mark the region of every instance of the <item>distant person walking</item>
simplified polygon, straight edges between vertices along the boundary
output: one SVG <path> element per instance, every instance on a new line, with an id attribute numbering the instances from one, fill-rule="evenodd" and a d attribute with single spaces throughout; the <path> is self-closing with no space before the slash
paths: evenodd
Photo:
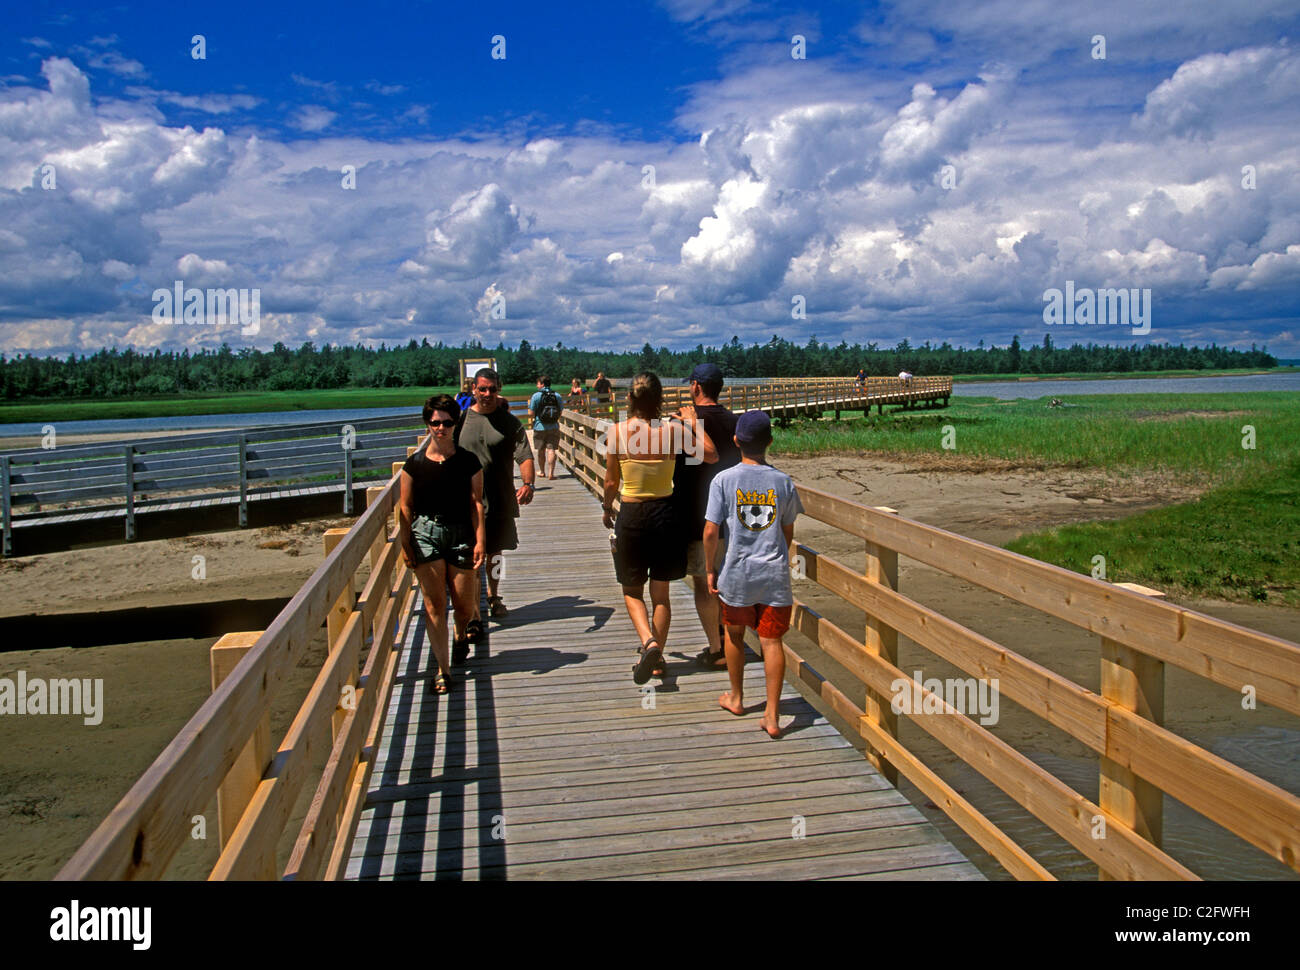
<path id="1" fill-rule="evenodd" d="M 771 441 L 770 417 L 763 411 L 749 411 L 739 417 L 734 438 L 743 455 L 741 463 L 715 476 L 711 487 L 704 538 L 710 588 L 719 594 L 727 632 L 726 657 L 731 689 L 719 697 L 719 705 L 736 715 L 743 715 L 744 631 L 748 627 L 756 630 L 762 648 L 766 683 L 766 707 L 759 726 L 772 738 L 780 738 L 779 706 L 785 667 L 782 638 L 789 629 L 793 602 L 788 552 L 798 514 L 804 510 L 791 477 L 766 464 L 766 450 Z M 718 569 L 719 539 L 726 538 L 725 560 Z"/>
<path id="2" fill-rule="evenodd" d="M 634 683 L 641 684 L 663 669 L 663 655 L 670 623 L 669 583 L 686 575 L 686 551 L 684 539 L 676 524 L 672 494 L 676 455 L 684 451 L 710 464 L 718 459 L 713 445 L 691 406 L 682 407 L 679 419 L 661 422 L 662 386 L 658 376 L 647 371 L 634 377 L 628 396 L 628 419 L 613 426 L 608 433 L 603 506 L 605 527 L 614 529 L 613 553 L 616 576 L 622 588 L 626 609 L 641 641 L 640 658 L 633 671 Z M 648 575 L 653 613 L 648 612 L 643 593 Z M 615 519 L 612 501 L 619 495 L 622 504 Z"/>
<path id="3" fill-rule="evenodd" d="M 455 447 L 454 430 L 461 410 L 449 395 L 429 397 L 423 408 L 424 421 L 431 431 L 427 446 L 407 459 L 400 474 L 400 498 L 398 508 L 399 536 L 404 563 L 413 568 L 422 592 L 429 625 L 431 650 L 438 670 L 430 686 L 435 693 L 445 694 L 452 688 L 451 663 L 465 663 L 469 652 L 468 624 L 474 615 L 478 594 L 476 571 L 486 559 L 486 538 L 483 504 L 483 474 L 479 460 L 469 451 Z M 454 641 L 449 662 L 447 638 L 447 589 L 451 589 L 454 614 Z"/>
<path id="4" fill-rule="evenodd" d="M 696 611 L 706 636 L 706 647 L 695 659 L 700 665 L 710 669 L 725 669 L 726 664 L 720 624 L 721 608 L 717 594 L 710 591 L 702 542 L 711 483 L 717 474 L 741 462 L 741 454 L 733 439 L 738 415 L 717 402 L 724 384 L 722 372 L 714 363 L 703 363 L 695 367 L 688 381 L 691 399 L 696 414 L 719 456 L 715 464 L 704 464 L 682 455 L 677 456 L 673 484 L 677 520 L 685 535 L 687 571 L 692 580 Z"/>
<path id="5" fill-rule="evenodd" d="M 867 376 L 864 369 L 860 368 L 855 377 L 855 381 L 858 386 L 861 387 L 866 384 Z"/>
<path id="6" fill-rule="evenodd" d="M 569 392 L 565 402 L 566 408 L 585 412 L 586 392 L 582 379 L 575 377 L 572 380 Z"/>
<path id="7" fill-rule="evenodd" d="M 504 618 L 509 612 L 499 594 L 501 552 L 518 548 L 518 537 L 515 523 L 520 507 L 531 502 L 534 494 L 535 465 L 522 424 L 500 402 L 500 378 L 495 370 L 483 368 L 475 373 L 474 391 L 475 401 L 471 409 L 463 413 L 456 431 L 455 445 L 475 454 L 483 468 L 487 558 L 488 562 L 489 607 L 492 618 Z M 475 601 L 475 619 L 470 622 L 470 636 L 477 642 L 482 642 L 483 628 Z M 523 482 L 517 490 L 514 484 L 514 467 L 517 463 Z"/>
<path id="8" fill-rule="evenodd" d="M 559 397 L 551 388 L 551 378 L 544 375 L 537 380 L 537 390 L 529 401 L 528 415 L 532 423 L 534 447 L 541 464 L 540 472 L 549 480 L 555 480 L 555 470 L 560 434 L 559 420 L 563 407 Z"/>
<path id="9" fill-rule="evenodd" d="M 598 372 L 592 388 L 592 403 L 600 413 L 617 412 L 612 406 L 612 386 L 610 381 L 604 376 L 603 372 Z"/>
<path id="10" fill-rule="evenodd" d="M 474 400 L 473 389 L 473 381 L 468 379 L 463 382 L 462 390 L 456 397 L 456 403 L 462 412 L 466 410 L 472 406 Z"/>

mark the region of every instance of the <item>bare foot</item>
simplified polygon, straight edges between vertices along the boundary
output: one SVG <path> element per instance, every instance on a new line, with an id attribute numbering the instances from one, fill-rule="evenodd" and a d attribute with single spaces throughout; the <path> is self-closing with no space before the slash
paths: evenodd
<path id="1" fill-rule="evenodd" d="M 781 735 L 781 730 L 779 724 L 779 719 L 776 717 L 769 718 L 766 715 L 760 722 L 760 727 L 773 739 L 779 739 Z"/>
<path id="2" fill-rule="evenodd" d="M 724 709 L 737 716 L 743 716 L 745 712 L 743 703 L 743 699 L 733 699 L 732 692 L 728 691 L 719 696 L 718 704 Z"/>

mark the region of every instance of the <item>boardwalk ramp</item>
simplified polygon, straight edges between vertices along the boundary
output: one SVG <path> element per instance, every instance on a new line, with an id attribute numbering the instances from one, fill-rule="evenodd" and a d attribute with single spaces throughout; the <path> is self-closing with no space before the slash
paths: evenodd
<path id="1" fill-rule="evenodd" d="M 847 879 L 852 878 L 979 879 L 979 872 L 788 684 L 782 698 L 783 739 L 773 742 L 757 725 L 763 693 L 763 663 L 751 654 L 746 670 L 747 717 L 735 718 L 716 705 L 727 674 L 698 669 L 691 659 L 705 642 L 685 583 L 673 583 L 673 615 L 666 676 L 638 689 L 630 677 L 636 640 L 615 579 L 597 502 L 568 475 L 544 484 L 520 521 L 520 548 L 506 555 L 501 589 L 512 614 L 491 627 L 490 643 L 475 650 L 454 693 L 440 697 L 429 692 L 432 665 L 424 622 L 410 623 L 384 734 L 346 873 L 349 879 Z"/>

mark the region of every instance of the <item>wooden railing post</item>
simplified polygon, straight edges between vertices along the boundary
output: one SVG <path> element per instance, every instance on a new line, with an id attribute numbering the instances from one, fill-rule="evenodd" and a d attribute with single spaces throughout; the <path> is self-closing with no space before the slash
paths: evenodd
<path id="1" fill-rule="evenodd" d="M 333 653 L 341 644 L 341 633 L 356 604 L 356 594 L 353 585 L 346 587 L 331 608 L 327 616 L 327 632 L 328 652 Z M 348 533 L 349 529 L 329 529 L 323 535 L 324 554 L 327 558 Z M 337 737 L 347 713 L 341 698 L 332 719 L 333 736 Z M 349 676 L 348 684 L 355 689 L 358 681 L 358 673 L 355 669 Z"/>
<path id="2" fill-rule="evenodd" d="M 345 438 L 343 442 L 344 460 L 344 515 L 350 515 L 354 514 L 353 481 L 353 449 L 349 447 Z"/>
<path id="3" fill-rule="evenodd" d="M 13 555 L 12 539 L 12 505 L 10 469 L 10 457 L 6 455 L 0 455 L 0 511 L 3 517 L 3 557 L 8 558 Z"/>
<path id="4" fill-rule="evenodd" d="M 270 722 L 269 712 L 263 715 L 256 728 L 218 788 L 217 797 L 218 830 L 221 850 L 225 848 L 271 761 Z M 262 635 L 262 631 L 224 634 L 210 649 L 211 684 L 214 692 Z M 273 862 L 257 874 L 257 878 L 276 879 Z"/>
<path id="5" fill-rule="evenodd" d="M 126 503 L 125 540 L 129 542 L 134 541 L 136 537 L 134 501 L 134 468 L 135 446 L 127 443 L 124 447 L 124 462 Z"/>
<path id="6" fill-rule="evenodd" d="M 248 528 L 248 501 L 247 478 L 247 435 L 241 433 L 238 438 L 237 446 L 238 450 L 239 524 L 240 528 Z"/>
<path id="7" fill-rule="evenodd" d="M 897 552 L 867 540 L 865 544 L 866 559 L 865 574 L 867 580 L 892 591 L 898 590 L 898 561 Z M 897 648 L 897 631 L 869 614 L 866 620 L 864 644 L 867 652 L 877 656 L 896 667 L 898 663 Z M 868 688 L 866 692 L 864 711 L 865 717 L 891 738 L 898 738 L 898 716 L 891 707 L 891 701 Z M 896 786 L 898 781 L 898 768 L 886 759 L 884 753 L 873 749 L 867 757 L 889 783 Z M 886 507 L 877 507 L 878 511 L 897 515 L 897 510 Z"/>
<path id="8" fill-rule="evenodd" d="M 1164 699 L 1165 671 L 1163 662 L 1106 637 L 1101 637 L 1100 692 L 1105 699 L 1160 726 L 1164 724 Z M 1161 790 L 1105 756 L 1100 756 L 1099 807 L 1114 819 L 1157 847 L 1162 845 L 1163 794 Z M 1164 598 L 1164 592 L 1129 583 L 1117 583 L 1116 586 L 1154 598 Z M 1104 881 L 1113 878 L 1099 868 L 1100 879 Z"/>

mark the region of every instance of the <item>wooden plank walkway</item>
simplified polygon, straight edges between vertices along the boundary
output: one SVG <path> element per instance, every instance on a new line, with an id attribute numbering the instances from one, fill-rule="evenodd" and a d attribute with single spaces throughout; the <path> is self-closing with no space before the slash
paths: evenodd
<path id="1" fill-rule="evenodd" d="M 979 872 L 787 683 L 782 703 L 783 739 L 772 742 L 758 726 L 757 705 L 763 696 L 763 665 L 753 656 L 746 673 L 746 697 L 754 713 L 738 719 L 717 708 L 716 697 L 726 686 L 726 673 L 699 670 L 690 659 L 704 644 L 686 584 L 674 583 L 668 674 L 639 689 L 630 676 L 636 640 L 615 579 L 597 501 L 568 474 L 543 486 L 520 520 L 521 548 L 506 556 L 501 592 L 512 611 L 471 658 L 457 690 L 443 698 L 428 692 L 430 660 L 423 621 L 410 624 L 386 729 L 347 871 L 349 879 L 862 879 L 981 879 Z"/>

